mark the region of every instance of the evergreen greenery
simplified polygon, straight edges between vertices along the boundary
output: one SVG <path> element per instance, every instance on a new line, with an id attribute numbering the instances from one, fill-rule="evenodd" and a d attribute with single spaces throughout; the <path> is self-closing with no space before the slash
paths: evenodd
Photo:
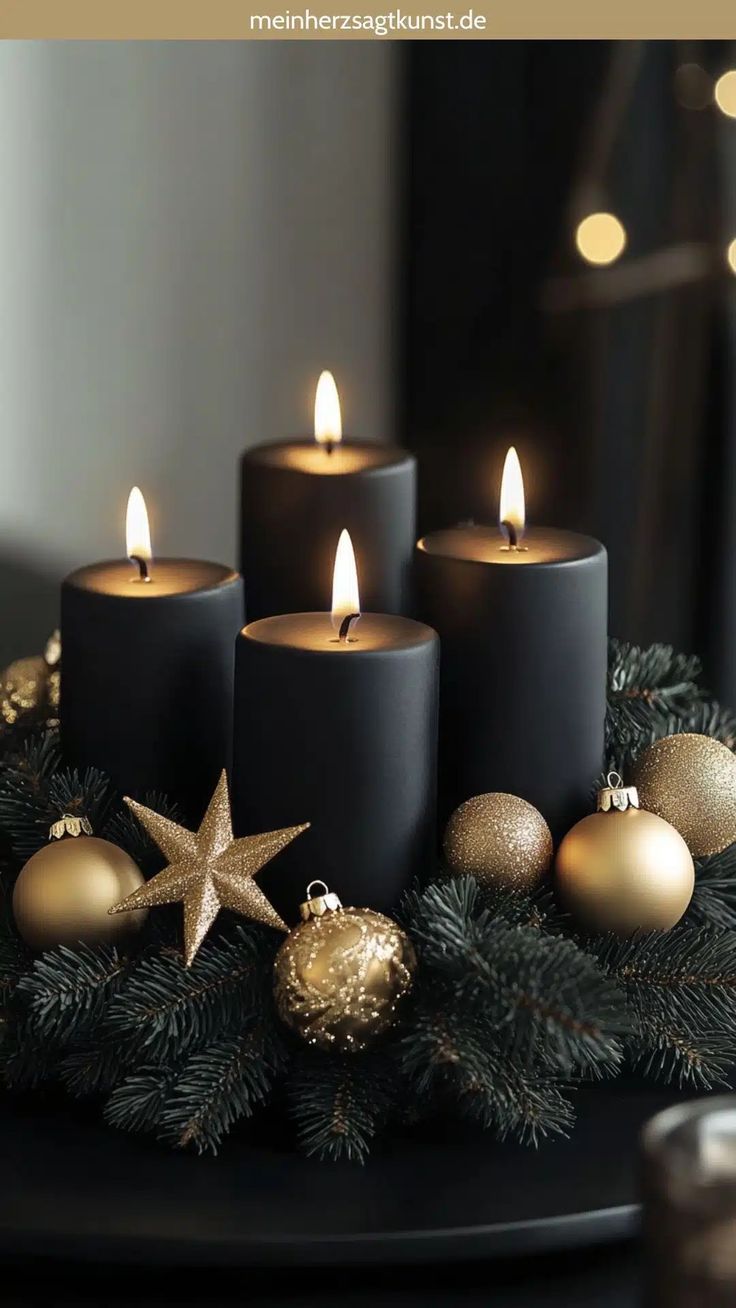
<path id="1" fill-rule="evenodd" d="M 59 947 L 33 958 L 16 933 L 9 906 L 14 879 L 24 862 L 45 843 L 49 827 L 63 812 L 87 816 L 98 834 L 126 848 L 149 876 L 161 866 L 160 855 L 101 774 L 65 769 L 54 725 L 18 725 L 0 737 L 0 1007 L 4 1021 L 0 1052 L 4 1081 L 16 1095 L 52 1081 L 76 1098 L 104 1099 L 104 1117 L 115 1128 L 149 1134 L 166 1144 L 215 1152 L 230 1129 L 273 1097 L 282 1104 L 299 1148 L 322 1159 L 363 1161 L 380 1133 L 395 1124 L 455 1113 L 497 1133 L 531 1142 L 573 1129 L 575 1092 L 596 1079 L 616 1077 L 626 1066 L 652 1078 L 701 1088 L 725 1083 L 736 1058 L 736 846 L 697 863 L 695 895 L 685 920 L 671 931 L 628 939 L 582 937 L 556 904 L 548 887 L 530 897 L 490 894 L 469 877 L 450 879 L 439 870 L 406 897 L 399 914 L 419 956 L 415 984 L 396 1031 L 375 1052 L 335 1056 L 305 1046 L 279 1026 L 271 996 L 272 962 L 281 937 L 267 928 L 223 915 L 188 970 L 181 961 L 179 911 L 152 912 L 129 954 L 108 946 Z M 707 697 L 697 661 L 658 645 L 645 650 L 612 642 L 607 723 L 608 765 L 624 772 L 628 760 L 652 739 L 680 730 L 704 731 L 736 745 L 736 718 Z M 147 805 L 172 814 L 163 797 L 145 796 Z"/>

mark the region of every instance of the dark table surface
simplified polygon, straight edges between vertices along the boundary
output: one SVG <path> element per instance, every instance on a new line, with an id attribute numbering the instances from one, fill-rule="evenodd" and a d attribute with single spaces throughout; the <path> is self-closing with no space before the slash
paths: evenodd
<path id="1" fill-rule="evenodd" d="M 431 1268 L 368 1269 L 261 1271 L 116 1267 L 52 1261 L 3 1261 L 4 1308 L 33 1308 L 37 1305 L 94 1305 L 98 1308 L 150 1308 L 154 1305 L 197 1305 L 203 1308 L 230 1308 L 245 1303 L 265 1308 L 377 1308 L 475 1308 L 637 1308 L 639 1301 L 638 1250 L 633 1241 L 559 1255 Z"/>

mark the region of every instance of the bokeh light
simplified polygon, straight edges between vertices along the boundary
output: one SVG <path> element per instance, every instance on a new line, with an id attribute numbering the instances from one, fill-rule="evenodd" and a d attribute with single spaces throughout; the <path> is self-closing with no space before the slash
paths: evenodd
<path id="1" fill-rule="evenodd" d="M 700 111 L 704 109 L 711 103 L 713 94 L 713 85 L 712 80 L 702 67 L 695 63 L 685 63 L 677 68 L 674 75 L 674 91 L 676 99 L 681 106 L 690 110 Z"/>
<path id="2" fill-rule="evenodd" d="M 736 237 L 730 243 L 727 249 L 727 261 L 731 271 L 736 275 Z"/>
<path id="3" fill-rule="evenodd" d="M 602 211 L 590 214 L 579 223 L 575 235 L 575 240 L 579 253 L 586 262 L 599 266 L 610 265 L 618 259 L 625 249 L 627 240 L 626 230 L 621 222 L 614 214 Z"/>
<path id="4" fill-rule="evenodd" d="M 720 77 L 716 83 L 714 93 L 716 103 L 721 112 L 730 117 L 736 118 L 736 70 L 729 70 Z"/>

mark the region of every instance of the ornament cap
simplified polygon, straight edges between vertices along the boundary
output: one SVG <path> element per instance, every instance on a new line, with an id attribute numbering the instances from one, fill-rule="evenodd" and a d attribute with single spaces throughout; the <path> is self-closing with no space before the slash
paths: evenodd
<path id="1" fill-rule="evenodd" d="M 638 789 L 634 786 L 624 786 L 621 776 L 617 772 L 613 771 L 608 773 L 606 780 L 608 784 L 597 793 L 597 810 L 604 812 L 614 810 L 623 812 L 630 808 L 640 808 Z"/>
<path id="2" fill-rule="evenodd" d="M 306 890 L 306 900 L 300 906 L 300 916 L 305 922 L 315 917 L 320 917 L 329 912 L 341 911 L 343 907 L 342 903 L 337 894 L 331 892 L 325 882 L 318 879 L 309 883 Z M 312 890 L 316 887 L 322 887 L 322 893 L 314 895 Z"/>
<path id="3" fill-rule="evenodd" d="M 61 840 L 64 836 L 77 837 L 84 835 L 89 836 L 93 835 L 93 829 L 88 819 L 84 816 L 77 816 L 66 813 L 50 826 L 48 840 Z"/>

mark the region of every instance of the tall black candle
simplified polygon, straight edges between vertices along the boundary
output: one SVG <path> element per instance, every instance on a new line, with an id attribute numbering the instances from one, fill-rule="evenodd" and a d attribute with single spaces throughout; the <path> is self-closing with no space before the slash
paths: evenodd
<path id="1" fill-rule="evenodd" d="M 336 542 L 343 527 L 350 532 L 357 559 L 364 607 L 372 612 L 405 613 L 411 601 L 411 571 L 416 532 L 416 461 L 408 452 L 393 446 L 342 440 L 338 399 L 330 377 L 330 386 L 320 385 L 334 411 L 315 412 L 316 438 L 264 445 L 244 452 L 241 462 L 241 568 L 245 581 L 249 617 L 253 619 L 285 613 L 322 610 L 328 593 Z"/>
<path id="2" fill-rule="evenodd" d="M 344 903 L 391 910 L 415 876 L 427 876 L 435 846 L 436 751 L 439 641 L 435 632 L 423 624 L 399 616 L 366 614 L 350 629 L 349 604 L 337 615 L 344 618 L 342 639 L 326 613 L 302 613 L 262 619 L 246 626 L 238 639 L 236 656 L 233 806 L 237 833 L 279 828 L 284 814 L 291 814 L 289 821 L 310 821 L 310 830 L 281 856 L 272 873 L 267 869 L 261 883 L 284 917 L 292 918 L 308 881 L 321 876 L 338 891 Z"/>
<path id="3" fill-rule="evenodd" d="M 416 558 L 418 614 L 438 629 L 442 642 L 440 710 L 440 814 L 444 821 L 456 805 L 475 794 L 498 791 L 516 794 L 538 807 L 557 837 L 589 809 L 591 789 L 603 764 L 607 661 L 607 556 L 604 547 L 593 538 L 539 527 L 518 538 L 511 522 L 516 549 L 498 529 L 467 525 L 430 534 L 418 543 Z"/>
<path id="4" fill-rule="evenodd" d="M 95 766 L 109 775 L 120 791 L 136 796 L 155 790 L 177 802 L 187 820 L 196 822 L 202 815 L 222 769 L 230 764 L 232 743 L 232 695 L 235 639 L 243 620 L 243 586 L 239 574 L 220 564 L 191 560 L 160 559 L 134 567 L 129 560 L 104 562 L 82 568 L 68 576 L 62 586 L 62 650 L 61 724 L 63 749 L 69 762 L 80 767 Z"/>

